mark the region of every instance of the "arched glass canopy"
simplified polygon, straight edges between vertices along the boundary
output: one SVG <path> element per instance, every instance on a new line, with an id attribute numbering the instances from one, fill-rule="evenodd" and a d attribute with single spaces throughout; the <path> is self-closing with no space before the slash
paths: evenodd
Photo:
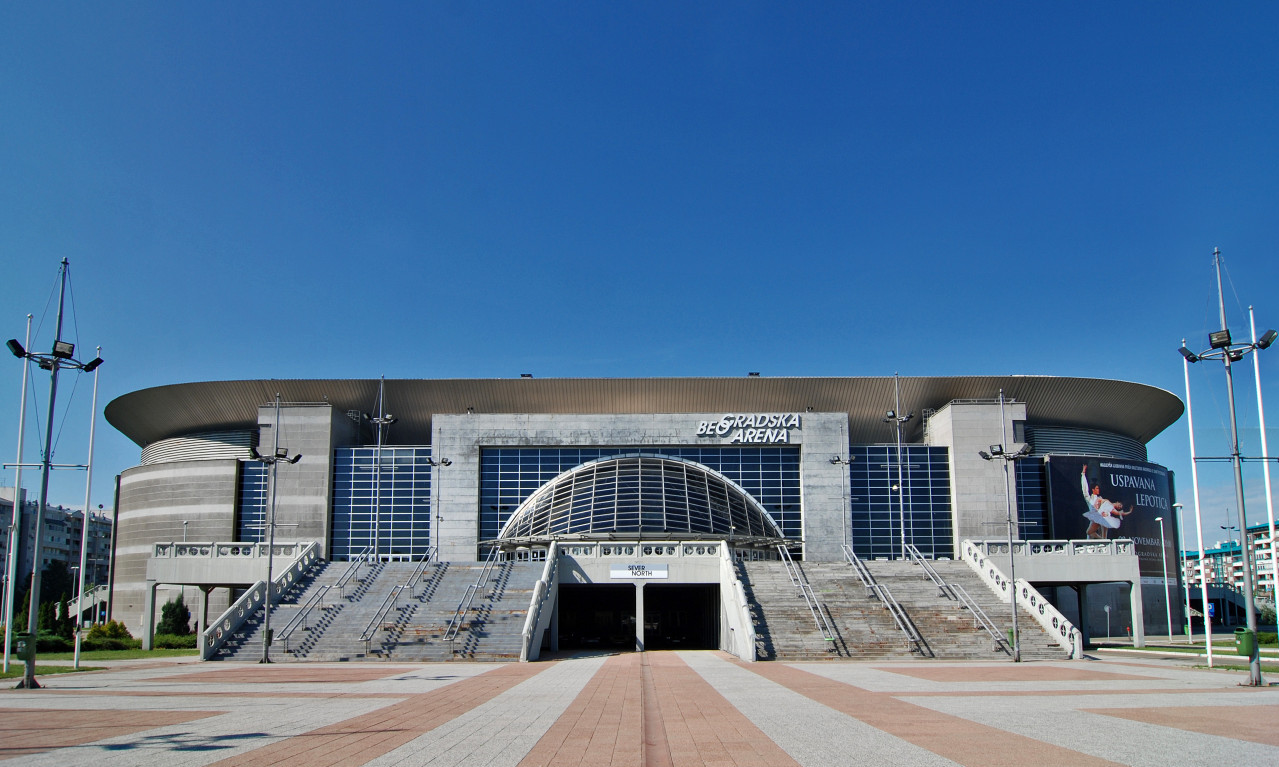
<path id="1" fill-rule="evenodd" d="M 780 529 L 755 498 L 728 478 L 701 464 L 679 458 L 641 454 L 601 459 L 572 468 L 539 488 L 516 509 L 498 536 L 504 546 L 564 540 L 709 539 L 730 539 L 738 546 L 773 546 L 786 540 Z"/>

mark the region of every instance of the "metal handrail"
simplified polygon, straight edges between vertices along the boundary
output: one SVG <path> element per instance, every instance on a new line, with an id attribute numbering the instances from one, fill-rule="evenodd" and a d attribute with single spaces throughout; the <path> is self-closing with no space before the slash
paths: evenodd
<path id="1" fill-rule="evenodd" d="M 390 591 L 373 617 L 365 627 L 359 639 L 365 643 L 366 655 L 368 652 L 370 643 L 380 627 L 381 623 L 387 614 L 397 601 L 400 593 L 406 588 L 402 585 L 396 585 Z"/>
<path id="2" fill-rule="evenodd" d="M 469 610 L 475 595 L 485 584 L 497 560 L 499 548 L 495 546 L 490 549 L 481 571 L 475 583 L 468 586 L 454 613 L 447 629 L 443 637 L 444 641 L 453 641 L 459 632 L 465 615 Z"/>
<path id="3" fill-rule="evenodd" d="M 777 548 L 788 574 L 804 600 L 815 622 L 816 628 L 822 634 L 824 641 L 831 642 L 831 649 L 836 649 L 836 636 L 813 592 L 802 571 L 791 557 L 789 552 L 784 544 L 779 544 Z"/>
<path id="4" fill-rule="evenodd" d="M 317 605 L 321 605 L 323 598 L 332 587 L 328 585 L 323 585 L 318 588 L 316 593 L 302 605 L 298 612 L 276 635 L 276 639 L 283 641 L 284 651 L 288 653 L 288 641 L 292 633 L 300 626 L 305 627 L 307 619 L 310 613 Z"/>
<path id="5" fill-rule="evenodd" d="M 869 595 L 874 596 L 888 611 L 898 629 L 903 633 L 909 644 L 914 645 L 913 649 L 923 655 L 927 647 L 917 628 L 889 590 L 883 585 L 878 583 L 863 561 L 856 554 L 848 544 L 842 546 L 847 561 L 852 565 L 868 591 Z"/>
<path id="6" fill-rule="evenodd" d="M 353 558 L 348 568 L 339 579 L 335 582 L 334 587 L 338 589 L 340 596 L 345 597 L 345 587 L 358 571 L 359 567 L 367 560 L 371 557 L 372 547 L 370 546 L 364 549 Z"/>
<path id="7" fill-rule="evenodd" d="M 986 613 L 970 596 L 962 586 L 957 584 L 950 584 L 950 590 L 956 596 L 963 606 L 973 614 L 975 620 L 991 637 L 995 643 L 996 648 L 1011 655 L 1011 650 L 1008 646 L 1007 638 L 1002 635 Z"/>
<path id="8" fill-rule="evenodd" d="M 428 547 L 424 556 L 419 562 L 417 566 L 407 579 L 404 585 L 411 590 L 417 585 L 425 570 L 430 564 L 434 558 L 436 550 L 432 547 Z"/>
<path id="9" fill-rule="evenodd" d="M 920 565 L 929 579 L 937 586 L 942 595 L 950 599 L 958 599 L 951 587 L 939 574 L 917 548 L 914 544 L 907 543 L 905 547 L 906 552 L 914 563 Z"/>

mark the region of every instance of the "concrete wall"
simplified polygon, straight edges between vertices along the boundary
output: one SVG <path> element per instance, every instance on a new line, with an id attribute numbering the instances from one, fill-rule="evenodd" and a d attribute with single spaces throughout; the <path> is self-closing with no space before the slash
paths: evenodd
<path id="1" fill-rule="evenodd" d="M 322 548 L 321 556 L 326 558 L 329 533 L 334 447 L 356 444 L 358 425 L 340 411 L 327 404 L 312 405 L 285 405 L 280 408 L 280 447 L 287 450 L 290 456 L 301 454 L 303 458 L 296 464 L 279 463 L 276 488 L 276 539 L 282 541 L 318 541 Z M 274 406 L 263 406 L 259 412 L 259 451 L 266 456 L 274 446 Z"/>
<path id="2" fill-rule="evenodd" d="M 1026 421 L 1027 409 L 1026 403 L 1006 402 L 1004 408 L 1005 416 L 1001 433 L 1000 408 L 999 402 L 953 402 L 942 408 L 930 417 L 927 426 L 928 444 L 948 446 L 951 484 L 952 518 L 955 547 L 954 556 L 961 557 L 960 544 L 964 539 L 990 539 L 1006 534 L 1007 508 L 1005 485 L 1004 460 L 987 461 L 981 458 L 978 451 L 988 451 L 991 445 L 1004 444 L 1009 453 L 1015 450 L 1013 421 Z M 1016 476 L 1010 465 L 1008 475 L 1008 491 L 1016 503 Z"/>
<path id="3" fill-rule="evenodd" d="M 729 436 L 698 436 L 697 429 L 700 421 L 718 421 L 723 414 L 625 414 L 621 415 L 503 414 L 436 415 L 433 420 L 434 459 L 449 459 L 453 464 L 435 469 L 432 504 L 437 516 L 436 541 L 442 560 L 473 561 L 477 555 L 476 541 L 479 527 L 480 451 L 485 447 L 627 446 L 641 452 L 645 446 L 704 446 L 729 444 Z M 842 559 L 843 503 L 848 491 L 847 467 L 829 463 L 832 456 L 847 457 L 847 414 L 801 413 L 801 428 L 789 430 L 789 444 L 801 445 L 801 473 L 805 559 L 829 561 Z"/>
<path id="4" fill-rule="evenodd" d="M 117 541 L 113 617 L 124 622 L 136 636 L 145 624 L 146 569 L 156 541 L 183 541 L 183 521 L 187 521 L 186 534 L 189 541 L 233 541 L 238 460 L 186 461 L 135 467 L 122 472 L 120 483 L 119 526 Z M 157 596 L 157 609 L 178 593 L 179 588 L 161 589 Z M 218 593 L 211 600 L 210 610 L 219 612 L 227 606 L 226 594 Z M 189 589 L 186 601 L 194 612 L 194 603 Z"/>

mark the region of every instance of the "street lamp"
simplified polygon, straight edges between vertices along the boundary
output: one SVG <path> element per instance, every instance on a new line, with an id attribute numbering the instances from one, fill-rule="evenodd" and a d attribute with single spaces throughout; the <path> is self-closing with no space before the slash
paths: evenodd
<path id="1" fill-rule="evenodd" d="M 1187 644 L 1193 644 L 1193 621 L 1191 616 L 1190 597 L 1190 586 L 1187 559 L 1185 553 L 1185 542 L 1184 525 L 1185 519 L 1184 504 L 1174 502 L 1173 507 L 1177 514 L 1179 523 L 1181 545 L 1179 555 L 1180 576 L 1184 585 L 1185 601 L 1185 615 L 1187 638 Z"/>
<path id="2" fill-rule="evenodd" d="M 898 494 L 901 558 L 906 560 L 905 493 L 901 490 L 904 486 L 902 470 L 902 432 L 904 424 L 914 417 L 914 413 L 901 414 L 900 381 L 899 376 L 895 373 L 894 377 L 895 387 L 895 409 L 887 411 L 883 422 L 893 424 L 896 438 L 897 485 L 893 488 Z"/>
<path id="3" fill-rule="evenodd" d="M 1167 621 L 1168 640 L 1171 645 L 1172 642 L 1171 603 L 1170 591 L 1168 585 L 1168 578 L 1164 524 L 1164 518 L 1160 516 L 1154 519 L 1159 523 L 1161 547 L 1161 559 L 1163 571 Z"/>
<path id="4" fill-rule="evenodd" d="M 1249 686 L 1262 686 L 1259 652 L 1255 640 L 1257 625 L 1253 593 L 1251 557 L 1247 544 L 1241 453 L 1240 453 L 1231 363 L 1240 361 L 1248 353 L 1266 349 L 1279 337 L 1279 333 L 1272 329 L 1251 343 L 1235 343 L 1227 326 L 1221 278 L 1221 258 L 1219 249 L 1214 249 L 1214 264 L 1216 272 L 1221 330 L 1209 333 L 1209 350 L 1196 353 L 1191 351 L 1183 344 L 1178 350 L 1187 363 L 1193 364 L 1205 359 L 1218 359 L 1223 362 L 1227 387 L 1231 437 L 1231 459 L 1234 471 L 1237 523 L 1243 539 L 1240 545 L 1243 569 L 1244 598 L 1247 629 L 1253 638 L 1253 647 L 1249 661 Z"/>
<path id="5" fill-rule="evenodd" d="M 50 371 L 51 378 L 46 420 L 45 444 L 41 462 L 41 482 L 34 528 L 33 562 L 27 632 L 33 642 L 38 633 L 38 618 L 42 568 L 41 545 L 44 511 L 47 504 L 53 442 L 54 416 L 59 371 L 66 369 L 92 373 L 104 362 L 99 356 L 87 362 L 80 362 L 74 358 L 75 345 L 62 339 L 65 298 L 69 261 L 64 257 L 61 261 L 59 299 L 54 341 L 50 354 L 41 354 L 27 351 L 16 339 L 10 339 L 6 344 L 16 358 L 35 361 L 41 369 Z M 26 661 L 24 678 L 16 687 L 30 689 L 40 688 L 35 678 L 35 665 L 34 654 L 29 654 Z M 15 490 L 15 508 L 18 494 Z"/>
<path id="6" fill-rule="evenodd" d="M 379 380 L 378 407 L 378 416 L 371 416 L 365 413 L 365 418 L 376 426 L 375 469 L 375 498 L 374 521 L 375 525 L 373 551 L 374 559 L 380 559 L 381 540 L 380 535 L 380 502 L 381 458 L 383 443 L 383 429 L 399 421 L 388 413 L 384 413 L 384 376 Z"/>
<path id="7" fill-rule="evenodd" d="M 272 425 L 273 443 L 273 453 L 269 456 L 261 456 L 254 447 L 250 447 L 251 458 L 270 467 L 270 496 L 268 528 L 268 549 L 263 632 L 263 653 L 260 663 L 271 663 L 269 649 L 272 639 L 270 624 L 272 604 L 272 585 L 276 504 L 278 463 L 283 462 L 295 464 L 302 458 L 301 454 L 290 457 L 286 448 L 279 448 L 280 418 L 280 394 L 276 392 L 274 418 Z"/>
<path id="8" fill-rule="evenodd" d="M 849 502 L 843 490 L 841 489 L 842 519 L 843 545 L 846 547 L 851 547 L 850 535 Z M 855 458 L 850 455 L 848 459 L 842 458 L 839 454 L 831 457 L 829 461 L 832 465 L 839 466 L 851 466 Z M 846 481 L 841 481 L 841 488 L 848 488 L 849 483 Z M 848 480 L 847 476 L 843 479 Z"/>
<path id="9" fill-rule="evenodd" d="M 1026 457 L 1030 454 L 1030 444 L 1025 444 L 1013 454 L 1005 451 L 1006 438 L 1005 396 L 1002 387 L 999 391 L 1001 437 L 1005 443 L 990 446 L 990 452 L 978 451 L 981 458 L 988 461 L 997 460 L 1003 461 L 1007 515 L 1007 534 L 1009 558 L 1009 580 L 1012 587 L 1011 600 L 1013 636 L 1013 662 L 1020 662 L 1020 649 L 1017 608 L 1017 591 L 1015 571 L 1015 554 L 1013 547 L 1015 527 L 1014 523 L 1009 464 Z"/>

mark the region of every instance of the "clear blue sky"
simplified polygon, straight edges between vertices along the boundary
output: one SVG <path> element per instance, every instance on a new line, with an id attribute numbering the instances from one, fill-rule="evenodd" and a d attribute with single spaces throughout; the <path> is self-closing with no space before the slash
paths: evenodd
<path id="1" fill-rule="evenodd" d="M 104 346 L 100 405 L 130 390 L 182 381 L 230 378 L 628 376 L 1049 374 L 1112 377 L 1183 391 L 1179 339 L 1201 348 L 1216 325 L 1210 251 L 1222 247 L 1232 328 L 1246 332 L 1245 306 L 1256 303 L 1261 325 L 1278 325 L 1279 229 L 1279 10 L 1258 3 L 1034 3 L 784 4 L 592 3 L 7 3 L 0 7 L 0 336 L 21 337 L 26 312 L 42 319 L 61 257 L 71 259 L 79 346 Z M 111 476 L 138 462 L 138 448 L 102 423 L 93 502 L 110 506 Z M 1197 421 L 1220 435 L 1225 414 L 1220 365 L 1194 370 Z M 70 414 L 54 460 L 83 461 L 89 381 L 63 399 Z M 18 364 L 0 366 L 0 457 L 12 462 L 17 428 Z M 1182 500 L 1191 494 L 1184 420 L 1152 443 L 1151 458 L 1177 471 Z M 1242 418 L 1258 435 L 1251 367 L 1238 368 Z M 84 480 L 62 473 L 53 500 L 80 505 Z M 1279 350 L 1262 362 L 1269 400 L 1279 409 Z M 47 377 L 31 395 L 43 411 Z M 1207 472 L 1218 495 L 1228 474 Z M 1199 452 L 1224 454 L 1220 437 Z"/>

